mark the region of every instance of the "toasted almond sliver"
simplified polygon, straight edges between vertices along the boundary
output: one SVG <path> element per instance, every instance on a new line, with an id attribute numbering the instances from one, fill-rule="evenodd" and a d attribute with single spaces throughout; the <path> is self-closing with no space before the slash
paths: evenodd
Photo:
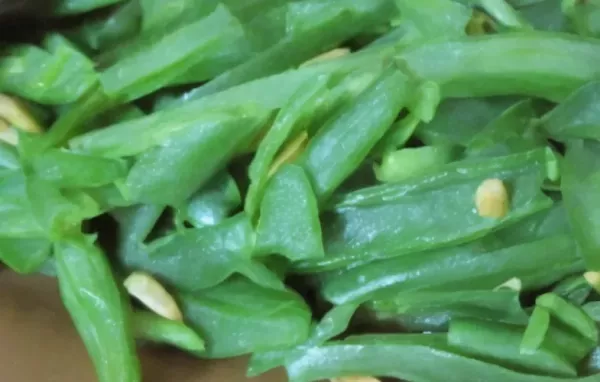
<path id="1" fill-rule="evenodd" d="M 289 143 L 277 157 L 273 162 L 270 168 L 268 173 L 268 177 L 270 177 L 283 165 L 292 161 L 298 157 L 302 153 L 306 146 L 308 141 L 308 134 L 305 130 Z"/>
<path id="2" fill-rule="evenodd" d="M 584 273 L 584 277 L 590 286 L 600 293 L 600 272 L 589 271 Z"/>
<path id="3" fill-rule="evenodd" d="M 522 282 L 520 278 L 514 277 L 499 285 L 492 290 L 497 291 L 503 289 L 509 289 L 514 291 L 519 292 L 522 290 Z"/>
<path id="4" fill-rule="evenodd" d="M 334 378 L 329 381 L 333 382 L 380 382 L 379 379 L 372 377 L 341 377 L 339 378 Z"/>
<path id="5" fill-rule="evenodd" d="M 476 191 L 475 202 L 478 214 L 483 217 L 496 218 L 502 218 L 508 213 L 509 205 L 509 199 L 507 190 L 502 180 L 493 178 L 483 181 Z"/>
<path id="6" fill-rule="evenodd" d="M 12 145 L 17 145 L 18 143 L 18 135 L 15 129 L 11 128 L 4 120 L 0 119 L 0 140 L 4 141 Z"/>
<path id="7" fill-rule="evenodd" d="M 301 64 L 301 67 L 307 66 L 316 63 L 329 60 L 335 59 L 350 54 L 351 52 L 349 48 L 338 48 L 331 50 L 315 57 Z"/>
<path id="8" fill-rule="evenodd" d="M 17 100 L 4 94 L 0 94 L 0 117 L 13 126 L 25 131 L 37 133 L 42 132 L 42 128 L 21 103 Z"/>
<path id="9" fill-rule="evenodd" d="M 130 295 L 136 298 L 151 310 L 159 315 L 172 320 L 182 321 L 183 317 L 181 312 L 174 299 L 165 289 L 160 283 L 151 276 L 142 272 L 134 272 L 124 281 L 124 285 Z"/>

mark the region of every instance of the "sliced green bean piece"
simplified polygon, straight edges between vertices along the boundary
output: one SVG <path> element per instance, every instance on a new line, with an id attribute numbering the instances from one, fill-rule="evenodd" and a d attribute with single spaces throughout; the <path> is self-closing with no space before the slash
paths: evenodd
<path id="1" fill-rule="evenodd" d="M 184 129 L 174 132 L 159 146 L 145 152 L 139 156 L 128 175 L 125 184 L 126 198 L 132 201 L 153 204 L 168 204 L 179 206 L 223 168 L 230 159 L 241 150 L 249 145 L 258 134 L 268 118 L 270 114 L 260 109 L 255 109 L 251 114 L 242 118 L 230 120 L 228 124 L 218 124 L 188 123 Z"/>
<path id="2" fill-rule="evenodd" d="M 468 319 L 451 320 L 448 336 L 448 343 L 470 356 L 523 372 L 560 377 L 575 377 L 577 373 L 575 367 L 566 360 L 544 348 L 538 348 L 531 352 L 524 353 L 520 351 L 520 343 L 525 329 L 521 326 L 509 325 L 482 320 Z"/>
<path id="3" fill-rule="evenodd" d="M 61 296 L 82 339 L 95 366 L 99 382 L 134 382 L 141 381 L 140 369 L 130 325 L 130 309 L 114 279 L 108 262 L 101 250 L 96 247 L 90 238 L 82 236 L 74 239 L 62 240 L 55 244 L 54 254 Z"/>
<path id="4" fill-rule="evenodd" d="M 196 291 L 216 286 L 235 273 L 241 273 L 256 283 L 265 287 L 279 289 L 283 287 L 280 279 L 261 263 L 251 258 L 254 244 L 254 233 L 248 219 L 243 213 L 215 226 L 209 226 L 198 229 L 188 229 L 182 232 L 166 236 L 150 244 L 146 256 L 140 256 L 135 262 L 136 267 L 150 273 L 181 290 L 188 291 Z"/>
<path id="5" fill-rule="evenodd" d="M 453 160 L 457 155 L 455 148 L 451 146 L 426 146 L 418 148 L 407 148 L 384 154 L 380 165 L 375 165 L 375 172 L 377 179 L 381 182 L 400 182 L 425 173 L 434 172 Z"/>
<path id="6" fill-rule="evenodd" d="M 297 269 L 310 270 L 322 270 L 333 269 L 377 259 L 405 255 L 473 240 L 501 227 L 506 226 L 550 206 L 552 202 L 541 192 L 541 186 L 546 174 L 546 150 L 540 149 L 512 155 L 483 160 L 460 162 L 449 165 L 441 171 L 410 179 L 404 182 L 366 188 L 340 197 L 330 213 L 323 216 L 326 258 L 307 260 L 296 264 Z M 499 219 L 483 217 L 477 213 L 475 202 L 476 191 L 485 179 L 501 179 L 510 189 L 510 204 L 507 216 Z"/>
<path id="7" fill-rule="evenodd" d="M 77 100 L 97 83 L 97 75 L 91 61 L 76 49 L 63 37 L 59 35 L 49 35 L 44 41 L 43 49 L 32 45 L 12 45 L 0 60 L 0 90 L 21 96 L 29 100 L 43 104 L 53 105 L 70 103 Z"/>
<path id="8" fill-rule="evenodd" d="M 588 139 L 600 139 L 600 119 L 599 115 L 600 109 L 598 105 L 600 101 L 600 81 L 594 81 L 579 88 L 552 110 L 543 116 L 539 122 L 544 131 L 554 139 L 562 141 L 579 138 Z"/>
<path id="9" fill-rule="evenodd" d="M 266 289 L 241 278 L 232 278 L 209 290 L 193 293 L 180 294 L 179 299 L 186 321 L 193 328 L 205 336 L 206 346 L 205 358 L 225 358 L 255 352 L 291 347 L 305 341 L 309 334 L 311 318 L 311 313 L 302 298 L 291 291 Z"/>
<path id="10" fill-rule="evenodd" d="M 375 145 L 383 136 L 407 101 L 407 79 L 397 68 L 389 67 L 376 82 L 356 98 L 354 102 L 342 109 L 323 126 L 311 141 L 298 162 L 307 172 L 319 201 L 324 202 L 348 176 L 353 173 Z"/>
<path id="11" fill-rule="evenodd" d="M 581 249 L 582 255 L 586 262 L 589 271 L 600 271 L 600 206 L 597 201 L 597 196 L 600 191 L 600 160 L 598 156 L 600 152 L 600 145 L 593 141 L 576 141 L 570 143 L 567 148 L 567 152 L 564 160 L 561 164 L 561 172 L 563 176 L 561 184 L 561 189 L 565 207 L 573 234 Z"/>
<path id="12" fill-rule="evenodd" d="M 567 326 L 573 329 L 585 338 L 587 338 L 597 344 L 598 340 L 598 329 L 595 323 L 587 313 L 579 307 L 573 304 L 568 302 L 557 295 L 553 293 L 547 293 L 540 296 L 536 299 L 536 306 L 540 306 L 549 310 L 551 314 Z"/>
<path id="13" fill-rule="evenodd" d="M 374 313 L 377 319 L 386 322 L 398 323 L 402 328 L 411 331 L 432 331 L 437 332 L 446 331 L 451 320 L 457 318 L 466 318 L 485 319 L 503 323 L 518 324 L 525 324 L 528 318 L 519 301 L 519 293 L 511 290 L 468 290 L 464 291 L 410 291 L 398 293 L 381 293 L 364 305 Z"/>
<path id="14" fill-rule="evenodd" d="M 468 39 L 444 41 L 433 41 L 408 48 L 397 57 L 404 60 L 415 74 L 439 84 L 445 97 L 473 97 L 518 94 L 543 98 L 553 101 L 560 101 L 581 85 L 600 76 L 600 69 L 596 64 L 600 59 L 600 42 L 592 39 L 584 39 L 566 34 L 517 32 L 488 36 L 472 37 Z"/>
<path id="15" fill-rule="evenodd" d="M 535 354 L 541 347 L 550 329 L 550 312 L 545 308 L 538 306 L 536 306 L 533 311 L 526 329 L 523 335 L 520 347 L 520 352 L 523 354 Z"/>
<path id="16" fill-rule="evenodd" d="M 201 355 L 205 349 L 204 342 L 200 336 L 196 332 L 180 321 L 169 320 L 154 313 L 138 311 L 133 314 L 133 324 L 136 337 L 141 339 L 148 340 L 153 342 L 169 344 L 196 355 Z"/>
<path id="17" fill-rule="evenodd" d="M 230 216 L 232 212 L 239 208 L 242 202 L 240 192 L 234 178 L 226 172 L 221 172 L 211 179 L 209 183 L 197 192 L 187 201 L 185 206 L 182 210 L 185 219 L 198 228 L 211 225 L 215 225 L 220 223 Z"/>
<path id="18" fill-rule="evenodd" d="M 323 275 L 322 295 L 328 300 L 337 304 L 367 300 L 381 293 L 404 292 L 419 290 L 426 291 L 441 291 L 460 288 L 474 290 L 491 289 L 514 277 L 521 279 L 524 291 L 549 285 L 572 273 L 583 270 L 583 262 L 577 254 L 575 244 L 569 235 L 558 235 L 506 248 L 500 244 L 482 240 L 456 247 L 373 262 L 339 272 L 333 272 Z M 549 266 L 539 270 L 540 261 Z"/>
<path id="19" fill-rule="evenodd" d="M 322 235 L 317 201 L 308 178 L 301 167 L 294 165 L 284 165 L 273 177 L 268 184 L 262 202 L 257 230 L 256 247 L 256 252 L 260 254 L 280 254 L 294 261 L 324 256 Z"/>
<path id="20" fill-rule="evenodd" d="M 328 76 L 317 76 L 305 82 L 282 108 L 273 124 L 259 145 L 248 170 L 250 182 L 244 206 L 246 212 L 252 217 L 256 216 L 269 175 L 269 170 L 276 156 L 286 141 L 299 132 L 305 130 L 327 89 Z"/>

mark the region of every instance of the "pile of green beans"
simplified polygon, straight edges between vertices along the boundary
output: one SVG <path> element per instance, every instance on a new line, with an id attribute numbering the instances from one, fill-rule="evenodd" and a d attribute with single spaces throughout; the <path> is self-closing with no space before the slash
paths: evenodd
<path id="1" fill-rule="evenodd" d="M 22 43 L 1 47 L 0 79 L 0 261 L 19 274 L 42 273 L 57 278 L 64 304 L 90 355 L 100 382 L 135 382 L 143 380 L 135 348 L 151 340 L 208 360 L 249 355 L 248 377 L 284 366 L 291 382 L 387 378 L 416 382 L 502 381 L 507 382 L 600 382 L 600 1 L 594 0 L 64 0 L 58 1 L 53 18 L 70 17 L 66 28 L 48 30 L 40 44 Z"/>

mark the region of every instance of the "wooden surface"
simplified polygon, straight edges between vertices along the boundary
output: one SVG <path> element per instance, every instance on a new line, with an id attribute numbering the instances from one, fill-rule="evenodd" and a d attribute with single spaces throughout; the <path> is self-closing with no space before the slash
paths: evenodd
<path id="1" fill-rule="evenodd" d="M 0 381 L 39 382 L 96 382 L 90 361 L 60 301 L 56 284 L 53 279 L 40 276 L 30 277 L 19 276 L 3 270 L 0 275 Z M 279 371 L 249 380 L 244 377 L 246 360 L 240 359 L 225 361 L 205 361 L 194 359 L 178 352 L 161 349 L 143 349 L 140 354 L 143 366 L 144 382 L 240 382 L 244 381 L 263 382 L 285 382 L 284 372 Z"/>

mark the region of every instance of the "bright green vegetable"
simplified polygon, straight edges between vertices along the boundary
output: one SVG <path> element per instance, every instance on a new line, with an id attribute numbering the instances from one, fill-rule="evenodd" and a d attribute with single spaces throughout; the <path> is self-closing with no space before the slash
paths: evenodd
<path id="1" fill-rule="evenodd" d="M 461 246 L 424 253 L 420 253 L 416 256 L 401 256 L 385 260 L 375 261 L 368 264 L 325 275 L 322 293 L 326 299 L 338 304 L 353 301 L 363 301 L 373 297 L 378 291 L 399 292 L 419 290 L 442 291 L 448 288 L 465 288 L 471 290 L 492 289 L 514 276 L 522 280 L 524 289 L 533 289 L 544 286 L 571 273 L 582 270 L 583 266 L 582 262 L 575 252 L 574 242 L 567 235 L 559 235 L 506 248 L 487 249 L 488 244 L 485 239 Z M 539 268 L 540 261 L 549 265 L 542 270 Z"/>
<path id="2" fill-rule="evenodd" d="M 85 130 L 88 126 L 86 125 L 91 122 L 98 113 L 104 112 L 112 108 L 116 103 L 116 101 L 107 97 L 98 84 L 88 89 L 77 102 L 68 106 L 56 120 L 48 133 L 44 135 L 42 142 L 40 143 L 41 149 L 62 145 L 69 139 Z"/>
<path id="3" fill-rule="evenodd" d="M 42 49 L 32 45 L 19 45 L 11 47 L 0 60 L 0 91 L 15 94 L 39 103 L 53 105 L 70 103 L 77 100 L 96 84 L 97 76 L 92 62 L 74 48 L 66 39 L 59 35 L 50 35 L 44 40 Z"/>
<path id="4" fill-rule="evenodd" d="M 563 280 L 553 288 L 552 292 L 568 301 L 578 305 L 583 304 L 589 296 L 592 290 L 592 287 L 583 276 L 577 275 Z"/>
<path id="5" fill-rule="evenodd" d="M 71 188 L 88 188 L 103 186 L 114 182 L 126 176 L 128 168 L 125 162 L 123 161 L 73 153 L 59 150 L 52 150 L 35 157 L 32 165 L 37 176 L 60 187 Z"/>
<path id="6" fill-rule="evenodd" d="M 578 138 L 589 139 L 596 139 L 600 138 L 598 126 L 600 126 L 600 119 L 598 116 L 598 101 L 600 98 L 600 82 L 592 81 L 578 89 L 551 111 L 543 116 L 539 123 L 546 133 L 554 139 L 565 141 Z"/>
<path id="7" fill-rule="evenodd" d="M 507 0 L 507 2 L 516 8 L 519 8 L 547 1 L 545 0 Z"/>
<path id="8" fill-rule="evenodd" d="M 326 76 L 319 76 L 307 81 L 305 86 L 301 86 L 298 90 L 282 108 L 266 135 L 262 140 L 250 165 L 248 172 L 250 183 L 245 202 L 245 210 L 250 216 L 255 217 L 261 201 L 265 186 L 269 177 L 269 171 L 276 156 L 286 141 L 306 128 L 317 108 L 327 90 L 327 84 L 330 79 Z"/>
<path id="9" fill-rule="evenodd" d="M 104 19 L 99 20 L 95 19 L 86 23 L 77 31 L 80 39 L 84 40 L 86 45 L 91 49 L 96 50 L 109 48 L 136 35 L 139 31 L 141 26 L 141 11 L 139 1 L 133 0 L 125 3 L 114 11 Z M 77 39 L 77 36 L 73 38 Z"/>
<path id="10" fill-rule="evenodd" d="M 600 186 L 600 174 L 598 170 L 600 163 L 597 156 L 600 146 L 594 141 L 577 141 L 571 143 L 568 147 L 567 153 L 561 167 L 563 178 L 561 185 L 561 189 L 564 199 L 565 206 L 574 237 L 580 247 L 588 269 L 594 271 L 600 270 L 600 257 L 598 253 L 600 246 L 600 236 L 597 231 L 600 227 L 595 227 L 599 224 L 600 208 L 596 202 L 596 196 Z"/>
<path id="11" fill-rule="evenodd" d="M 452 161 L 457 151 L 452 146 L 427 146 L 419 148 L 408 148 L 384 154 L 381 164 L 375 167 L 375 171 L 377 178 L 380 182 L 399 182 L 404 181 L 412 177 L 421 175 L 424 173 L 433 172 L 442 168 L 446 164 Z"/>
<path id="12" fill-rule="evenodd" d="M 253 377 L 259 375 L 271 369 L 281 366 L 285 364 L 287 355 L 295 350 L 303 349 L 314 346 L 320 346 L 329 340 L 345 331 L 348 327 L 352 318 L 359 306 L 358 304 L 345 304 L 336 306 L 326 313 L 319 323 L 314 326 L 307 341 L 296 347 L 283 350 L 268 351 L 254 354 L 249 363 L 247 377 Z"/>
<path id="13" fill-rule="evenodd" d="M 467 151 L 468 155 L 475 156 L 490 156 L 505 155 L 516 152 L 530 150 L 538 147 L 542 147 L 546 143 L 538 137 L 531 127 L 532 121 L 537 117 L 530 100 L 525 100 L 514 104 L 493 120 L 488 124 L 471 139 L 468 144 Z"/>
<path id="14" fill-rule="evenodd" d="M 231 70 L 250 60 L 254 59 L 264 51 L 273 47 L 284 39 L 289 38 L 295 31 L 291 28 L 286 28 L 287 20 L 294 11 L 294 3 L 288 0 L 264 1 L 266 0 L 252 1 L 229 0 L 224 3 L 243 24 L 245 33 L 227 46 L 194 66 L 186 73 L 178 78 L 175 83 L 192 83 L 197 84 L 214 78 Z M 177 23 L 183 22 L 193 16 L 196 11 L 203 9 L 194 1 L 190 1 L 191 9 L 182 17 L 178 18 Z M 159 25 L 164 25 L 164 11 L 156 19 Z M 212 0 L 201 5 L 212 3 L 211 6 L 215 6 L 216 1 Z"/>
<path id="15" fill-rule="evenodd" d="M 249 220 L 243 213 L 218 225 L 195 229 L 190 229 L 164 237 L 150 245 L 147 254 L 140 254 L 138 259 L 133 260 L 135 267 L 146 271 L 182 290 L 189 291 L 195 291 L 212 287 L 221 283 L 234 273 L 240 273 L 262 286 L 278 289 L 282 288 L 282 282 L 261 263 L 251 258 L 253 249 L 254 235 Z"/>
<path id="16" fill-rule="evenodd" d="M 590 302 L 582 306 L 583 310 L 595 321 L 600 321 L 600 302 Z"/>
<path id="17" fill-rule="evenodd" d="M 523 354 L 534 354 L 541 348 L 550 328 L 550 312 L 545 308 L 540 306 L 536 306 L 533 311 L 529 320 L 529 322 L 523 336 L 520 346 L 520 352 Z"/>
<path id="18" fill-rule="evenodd" d="M 3 169 L 9 169 L 13 170 L 19 168 L 20 166 L 18 154 L 14 147 L 7 143 L 0 140 L 0 167 Z"/>
<path id="19" fill-rule="evenodd" d="M 227 172 L 222 172 L 213 177 L 205 186 L 197 192 L 187 201 L 185 206 L 180 211 L 183 215 L 183 219 L 188 221 L 197 228 L 205 226 L 214 225 L 218 224 L 224 220 L 241 205 L 241 198 L 239 189 L 234 179 Z"/>
<path id="20" fill-rule="evenodd" d="M 580 308 L 570 303 L 553 293 L 548 293 L 540 296 L 536 299 L 536 305 L 548 309 L 550 313 L 563 323 L 573 329 L 585 338 L 595 342 L 598 342 L 598 329 L 592 319 Z"/>
<path id="21" fill-rule="evenodd" d="M 414 133 L 417 127 L 421 121 L 427 123 L 433 120 L 441 100 L 440 89 L 438 85 L 430 81 L 425 81 L 417 87 L 411 100 L 408 105 L 410 113 L 408 116 L 396 122 L 380 143 L 381 150 L 386 154 L 406 145 Z"/>
<path id="22" fill-rule="evenodd" d="M 560 377 L 573 377 L 577 375 L 574 365 L 545 349 L 541 348 L 531 353 L 524 353 L 520 351 L 520 341 L 524 331 L 522 326 L 499 324 L 489 321 L 469 319 L 452 319 L 448 333 L 448 343 L 465 353 L 479 359 L 496 361 L 499 365 L 513 369 L 534 374 L 549 375 Z"/>
<path id="23" fill-rule="evenodd" d="M 521 354 L 533 354 L 542 349 L 547 349 L 560 356 L 564 359 L 575 365 L 580 363 L 598 343 L 598 338 L 591 339 L 573 330 L 573 326 L 567 321 L 581 322 L 577 320 L 586 314 L 576 306 L 570 306 L 565 300 L 558 311 L 556 306 L 550 307 L 557 296 L 552 294 L 546 294 L 537 299 L 545 298 L 551 302 L 543 301 L 539 305 L 536 300 L 536 306 L 531 317 L 521 343 Z M 592 319 L 588 317 L 581 321 L 582 322 L 593 323 Z M 569 313 L 575 313 L 573 317 L 568 316 Z M 563 306 L 567 306 L 566 311 Z M 596 331 L 595 327 L 592 331 Z"/>
<path id="24" fill-rule="evenodd" d="M 195 110 L 217 106 L 247 104 L 248 100 L 248 94 L 252 94 L 253 101 L 267 108 L 279 108 L 286 104 L 302 85 L 311 78 L 316 75 L 328 74 L 343 75 L 359 69 L 370 69 L 374 66 L 381 67 L 384 60 L 392 57 L 395 51 L 395 46 L 385 46 L 361 52 L 339 60 L 327 61 L 288 71 L 235 86 L 205 98 L 197 89 L 189 91 L 174 99 L 165 99 L 157 105 L 159 109 L 173 108 L 185 105 L 185 110 Z"/>
<path id="25" fill-rule="evenodd" d="M 196 99 L 207 96 L 243 83 L 292 68 L 325 51 L 332 45 L 336 45 L 360 33 L 369 27 L 377 25 L 394 13 L 394 8 L 390 1 L 384 0 L 358 1 L 350 0 L 340 0 L 333 3 L 328 1 L 318 0 L 308 0 L 297 4 L 292 3 L 286 16 L 286 28 L 291 32 L 288 37 L 260 54 L 227 72 L 205 85 L 195 90 L 192 97 Z"/>
<path id="26" fill-rule="evenodd" d="M 596 1 L 554 0 L 60 0 L 33 35 L 16 44 L 22 31 L 2 37 L 0 127 L 0 142 L 0 262 L 18 273 L 57 276 L 65 304 L 103 382 L 135 382 L 141 380 L 134 339 L 180 348 L 198 358 L 248 357 L 251 377 L 284 366 L 291 382 L 304 382 L 360 376 L 422 382 L 504 381 L 509 382 L 597 382 L 600 377 L 598 318 L 600 232 L 596 182 L 600 120 L 597 116 L 600 51 Z M 131 295 L 178 322 L 144 311 L 132 312 L 118 285 L 124 277 Z M 132 285 L 141 272 L 162 285 L 155 300 Z M 39 121 L 34 135 L 23 121 Z M 157 306 L 165 298 L 176 315 Z"/>
<path id="27" fill-rule="evenodd" d="M 318 208 L 317 201 L 308 178 L 301 167 L 294 165 L 284 165 L 273 177 L 267 185 L 261 207 L 257 230 L 256 247 L 257 252 L 263 254 L 280 254 L 294 261 L 324 256 L 321 228 L 318 216 Z"/>
<path id="28" fill-rule="evenodd" d="M 67 236 L 77 231 L 82 221 L 96 216 L 99 212 L 97 206 L 93 200 L 82 193 L 73 193 L 63 192 L 48 182 L 33 176 L 26 176 L 24 182 L 24 194 L 28 201 L 27 207 L 31 208 L 32 214 L 37 225 L 44 233 L 48 237 L 54 240 Z"/>
<path id="29" fill-rule="evenodd" d="M 57 2 L 56 8 L 56 12 L 60 14 L 70 14 L 81 13 L 89 11 L 109 5 L 117 3 L 123 0 L 61 0 Z"/>
<path id="30" fill-rule="evenodd" d="M 592 352 L 585 361 L 582 367 L 582 375 L 590 376 L 596 374 L 600 371 L 600 347 L 596 347 Z"/>
<path id="31" fill-rule="evenodd" d="M 181 0 L 171 1 L 171 4 L 164 3 L 163 1 L 151 0 L 139 0 L 143 18 L 143 31 L 154 31 L 159 28 L 166 29 L 172 28 L 173 24 L 178 24 L 183 25 L 191 23 L 204 17 L 213 12 L 217 5 L 217 1 L 204 1 L 200 3 L 188 0 Z"/>
<path id="32" fill-rule="evenodd" d="M 468 5 L 477 7 L 482 9 L 496 21 L 503 26 L 510 29 L 525 30 L 530 28 L 525 19 L 505 0 L 454 0 L 454 1 Z"/>
<path id="33" fill-rule="evenodd" d="M 535 150 L 487 160 L 460 162 L 452 164 L 438 172 L 411 179 L 405 182 L 372 187 L 341 196 L 326 219 L 324 225 L 325 249 L 327 256 L 323 259 L 310 260 L 298 264 L 298 269 L 331 269 L 375 259 L 407 255 L 425 250 L 473 240 L 502 226 L 521 219 L 549 206 L 551 202 L 541 192 L 540 188 L 545 175 L 545 150 Z M 492 219 L 478 216 L 474 201 L 476 190 L 483 181 L 497 176 L 512 187 L 509 214 L 502 219 Z"/>
<path id="34" fill-rule="evenodd" d="M 471 16 L 471 10 L 467 7 L 457 2 L 442 0 L 427 0 L 416 3 L 410 0 L 396 0 L 400 13 L 400 23 L 409 22 L 415 26 L 422 39 L 436 38 L 440 36 L 457 37 L 465 35 L 466 26 Z"/>
<path id="35" fill-rule="evenodd" d="M 595 63 L 600 59 L 600 42 L 590 39 L 582 39 L 566 34 L 545 34 L 516 32 L 492 36 L 472 37 L 468 39 L 432 42 L 414 46 L 406 50 L 396 57 L 406 62 L 410 69 L 423 78 L 437 83 L 441 86 L 443 95 L 447 97 L 473 97 L 518 94 L 537 97 L 557 101 L 564 99 L 567 95 L 585 83 L 600 76 L 600 70 Z"/>
<path id="36" fill-rule="evenodd" d="M 466 146 L 471 139 L 515 102 L 515 99 L 511 97 L 491 97 L 489 98 L 478 98 L 448 99 L 443 101 L 438 107 L 434 117 L 431 121 L 425 124 L 420 124 L 415 134 L 428 145 L 447 144 Z"/>
<path id="37" fill-rule="evenodd" d="M 453 291 L 447 292 L 440 290 L 438 291 L 410 291 L 398 293 L 382 293 L 366 303 L 366 307 L 375 313 L 377 319 L 386 322 L 394 322 L 411 331 L 434 331 L 439 332 L 447 330 L 449 322 L 454 319 L 466 318 L 487 319 L 500 323 L 523 324 L 528 320 L 519 300 L 519 293 L 511 290 L 477 290 Z"/>
<path id="38" fill-rule="evenodd" d="M 348 327 L 351 319 L 358 308 L 358 305 L 350 303 L 336 306 L 326 313 L 319 323 L 315 326 L 310 335 L 306 345 L 311 346 L 320 345 L 345 331 Z"/>
<path id="39" fill-rule="evenodd" d="M 178 0 L 172 1 L 168 4 L 160 0 L 141 0 L 144 18 L 144 30 L 153 30 L 160 28 L 179 26 L 184 25 L 205 16 L 211 12 L 220 4 L 224 5 L 238 18 L 242 21 L 247 21 L 259 16 L 263 12 L 267 12 L 272 8 L 285 3 L 290 0 L 253 0 L 249 1 L 237 0 L 225 0 L 221 1 L 213 0 L 206 0 L 199 3 L 194 0 Z"/>
<path id="40" fill-rule="evenodd" d="M 130 326 L 130 308 L 117 286 L 107 261 L 100 249 L 96 248 L 92 238 L 81 236 L 76 238 L 62 240 L 55 244 L 54 253 L 61 295 L 64 303 L 94 363 L 98 377 L 100 382 L 130 382 L 141 381 L 140 371 Z"/>
<path id="41" fill-rule="evenodd" d="M 124 186 L 126 191 L 126 198 L 132 201 L 146 203 L 180 205 L 209 180 L 214 175 L 225 166 L 228 160 L 245 147 L 256 137 L 268 117 L 268 113 L 257 110 L 253 115 L 231 121 L 227 124 L 208 124 L 189 122 L 185 124 L 183 129 L 174 132 L 158 146 L 143 153 L 139 156 L 128 175 Z"/>
<path id="42" fill-rule="evenodd" d="M 175 109 L 157 113 L 141 118 L 119 122 L 104 129 L 91 132 L 72 139 L 69 144 L 73 150 L 106 157 L 120 157 L 133 156 L 163 144 L 169 137 L 185 130 L 194 127 L 198 130 L 213 130 L 223 125 L 228 126 L 239 122 L 242 125 L 251 125 L 254 119 L 264 118 L 264 110 L 245 101 L 240 107 L 217 107 L 210 110 L 197 110 L 197 108 Z"/>
<path id="43" fill-rule="evenodd" d="M 43 236 L 44 232 L 36 222 L 33 212 L 26 194 L 25 183 L 25 176 L 19 171 L 7 171 L 0 174 L 0 195 L 2 203 L 2 207 L 0 211 L 0 232 L 3 237 L 22 238 Z"/>
<path id="44" fill-rule="evenodd" d="M 206 55 L 225 46 L 242 33 L 241 27 L 236 19 L 223 7 L 219 7 L 214 13 L 199 21 L 178 29 L 173 33 L 166 36 L 144 49 L 140 49 L 133 55 L 125 58 L 106 70 L 101 76 L 102 85 L 109 96 L 115 96 L 127 101 L 133 100 L 152 92 L 167 84 L 172 80 L 200 61 Z M 196 38 L 190 38 L 190 36 L 202 36 L 202 39 Z"/>
<path id="45" fill-rule="evenodd" d="M 179 299 L 186 320 L 192 328 L 204 334 L 206 342 L 206 358 L 221 358 L 291 346 L 301 343 L 308 337 L 310 326 L 310 311 L 301 298 L 291 291 L 266 289 L 239 278 L 233 278 L 212 289 L 192 294 L 186 293 L 180 295 Z"/>
<path id="46" fill-rule="evenodd" d="M 91 198 L 81 191 L 61 191 L 50 183 L 31 175 L 24 175 L 21 171 L 17 170 L 0 174 L 0 200 L 2 204 L 0 211 L 0 237 L 6 238 L 39 239 L 43 237 L 60 237 L 78 227 L 82 220 L 91 218 L 99 214 L 98 206 Z"/>
<path id="47" fill-rule="evenodd" d="M 46 261 L 50 258 L 52 245 L 50 241 L 43 237 L 37 238 L 29 238 L 25 239 L 0 237 L 0 259 L 9 267 L 16 272 L 26 274 L 38 271 Z"/>
<path id="48" fill-rule="evenodd" d="M 515 6 L 521 6 L 518 10 L 519 14 L 536 29 L 540 30 L 558 32 L 562 32 L 571 30 L 570 24 L 568 19 L 561 8 L 562 1 L 532 0 L 523 0 L 526 4 Z"/>
<path id="49" fill-rule="evenodd" d="M 571 328 L 563 326 L 561 322 L 554 321 L 547 336 L 544 340 L 544 346 L 553 351 L 554 353 L 559 354 L 564 358 L 569 360 L 573 364 L 579 364 L 589 355 L 597 345 L 597 341 L 591 341 L 575 332 Z"/>
<path id="50" fill-rule="evenodd" d="M 600 2 L 596 0 L 590 0 L 585 2 L 569 0 L 563 0 L 562 3 L 563 12 L 568 16 L 576 32 L 583 36 L 592 37 L 596 37 L 600 36 Z"/>
<path id="51" fill-rule="evenodd" d="M 118 244 L 117 255 L 121 263 L 120 265 L 130 271 L 135 270 L 140 260 L 145 258 L 147 254 L 147 249 L 144 244 L 147 238 L 163 213 L 164 207 L 153 205 L 138 205 L 126 208 L 114 209 L 111 214 L 119 224 L 118 232 L 121 239 Z"/>
<path id="52" fill-rule="evenodd" d="M 495 232 L 492 237 L 496 238 L 498 243 L 512 243 L 517 244 L 544 238 L 550 236 L 563 234 L 570 235 L 570 230 L 565 209 L 563 203 L 555 203 L 553 206 L 528 217 L 522 220 L 516 224 Z"/>
<path id="53" fill-rule="evenodd" d="M 466 380 L 476 375 L 487 380 L 499 380 L 513 382 L 556 382 L 568 380 L 583 382 L 594 382 L 597 376 L 577 379 L 567 379 L 520 373 L 500 366 L 461 355 L 447 345 L 445 335 L 368 335 L 351 337 L 343 341 L 331 342 L 321 346 L 293 351 L 286 358 L 286 368 L 291 382 L 306 382 L 341 376 L 371 375 L 386 376 L 405 380 L 422 381 L 440 381 L 458 382 Z"/>
<path id="54" fill-rule="evenodd" d="M 396 68 L 390 67 L 383 73 L 379 79 L 359 96 L 353 103 L 342 109 L 326 123 L 311 141 L 298 162 L 307 172 L 319 201 L 325 201 L 346 178 L 353 172 L 390 127 L 395 117 L 406 102 L 407 78 Z"/>
<path id="55" fill-rule="evenodd" d="M 201 355 L 205 348 L 203 339 L 194 331 L 182 322 L 170 320 L 149 312 L 138 311 L 133 314 L 133 324 L 136 337 L 154 342 L 171 344 L 182 349 L 198 355 Z"/>

